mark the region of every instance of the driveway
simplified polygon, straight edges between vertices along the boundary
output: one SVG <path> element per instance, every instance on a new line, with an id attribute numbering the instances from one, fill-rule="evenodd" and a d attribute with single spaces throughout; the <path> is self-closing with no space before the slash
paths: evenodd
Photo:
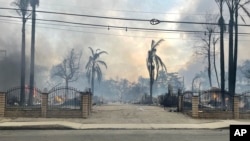
<path id="1" fill-rule="evenodd" d="M 121 104 L 118 103 L 114 104 L 109 104 L 98 106 L 93 106 L 93 110 L 91 116 L 86 119 L 78 118 L 59 118 L 61 119 L 55 118 L 4 118 L 0 118 L 0 122 L 13 121 L 18 121 L 22 122 L 29 121 L 58 121 L 58 120 L 62 121 L 67 121 L 79 123 L 92 124 L 193 124 L 206 123 L 218 121 L 219 120 L 215 120 L 195 119 L 191 118 L 188 116 L 181 113 L 175 112 L 169 112 L 169 109 L 165 109 L 161 107 L 157 106 L 136 105 L 128 104 Z"/>

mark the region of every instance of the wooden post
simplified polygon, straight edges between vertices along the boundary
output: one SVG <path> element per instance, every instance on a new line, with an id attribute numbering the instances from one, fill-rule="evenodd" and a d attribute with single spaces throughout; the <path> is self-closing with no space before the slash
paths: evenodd
<path id="1" fill-rule="evenodd" d="M 4 117 L 5 111 L 5 97 L 6 99 L 5 94 L 4 92 L 0 92 L 0 117 Z"/>
<path id="2" fill-rule="evenodd" d="M 199 97 L 197 96 L 193 96 L 192 99 L 192 117 L 194 118 L 198 118 L 198 107 Z"/>
<path id="3" fill-rule="evenodd" d="M 45 118 L 47 117 L 47 113 L 48 103 L 48 93 L 42 93 L 42 107 L 41 111 L 42 113 L 42 117 Z"/>

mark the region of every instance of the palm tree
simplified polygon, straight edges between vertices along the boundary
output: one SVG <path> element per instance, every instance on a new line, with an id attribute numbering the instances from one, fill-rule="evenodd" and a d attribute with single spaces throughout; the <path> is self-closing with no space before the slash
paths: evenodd
<path id="1" fill-rule="evenodd" d="M 230 17 L 229 24 L 229 68 L 228 75 L 229 73 L 228 79 L 229 77 L 229 84 L 228 82 L 229 88 L 229 93 L 233 96 L 235 93 L 236 77 L 237 67 L 238 49 L 238 23 L 239 9 L 241 9 L 246 13 L 248 17 L 250 17 L 250 13 L 249 12 L 245 6 L 250 3 L 250 0 L 247 0 L 242 3 L 242 0 L 226 0 L 227 5 L 229 10 Z M 244 18 L 241 15 L 241 19 L 245 22 Z M 235 31 L 235 35 L 234 33 L 233 31 Z M 235 39 L 232 38 L 234 37 Z"/>
<path id="2" fill-rule="evenodd" d="M 235 15 L 234 13 L 235 19 L 234 29 L 235 33 L 235 40 L 234 44 L 235 42 L 234 51 L 234 67 L 233 71 L 234 75 L 233 80 L 234 85 L 233 86 L 233 92 L 235 92 L 236 78 L 237 70 L 237 66 L 238 50 L 238 17 L 240 16 L 243 22 L 246 23 L 243 17 L 244 16 L 239 15 L 239 9 L 241 9 L 245 12 L 250 19 L 250 13 L 245 6 L 248 4 L 250 4 L 250 0 L 245 0 L 242 4 L 241 1 L 243 0 L 236 0 L 235 5 Z"/>
<path id="3" fill-rule="evenodd" d="M 148 52 L 148 56 L 146 61 L 147 65 L 147 68 L 149 72 L 150 80 L 150 101 L 151 105 L 153 103 L 152 98 L 152 87 L 155 80 L 157 80 L 158 76 L 159 68 L 162 67 L 166 72 L 166 67 L 164 63 L 163 63 L 161 59 L 156 53 L 156 48 L 160 43 L 164 41 L 163 39 L 162 39 L 157 42 L 156 43 L 153 39 L 151 44 L 151 48 Z M 155 68 L 156 66 L 156 70 Z"/>
<path id="4" fill-rule="evenodd" d="M 87 73 L 86 74 L 88 78 L 89 83 L 91 83 L 92 94 L 94 94 L 94 81 L 96 76 L 99 82 L 102 80 L 102 73 L 100 65 L 106 66 L 105 67 L 107 70 L 107 66 L 105 62 L 101 60 L 99 60 L 100 55 L 103 54 L 109 54 L 105 51 L 100 51 L 100 49 L 97 49 L 94 53 L 94 51 L 90 46 L 89 48 L 92 54 L 89 58 L 89 60 L 85 67 L 87 69 Z"/>
<path id="5" fill-rule="evenodd" d="M 34 79 L 34 74 L 35 58 L 35 29 L 36 13 L 36 7 L 39 6 L 39 0 L 30 0 L 30 4 L 32 8 L 32 26 L 31 43 L 31 59 L 30 70 L 31 68 L 30 73 L 30 88 L 31 88 L 29 96 L 29 105 L 31 105 L 33 100 L 32 97 L 33 99 Z"/>
<path id="6" fill-rule="evenodd" d="M 18 15 L 22 17 L 22 41 L 21 58 L 21 90 L 20 101 L 22 105 L 24 104 L 25 96 L 25 70 L 26 72 L 25 65 L 26 67 L 25 60 L 25 25 L 27 20 L 29 16 L 29 12 L 27 11 L 29 6 L 29 0 L 16 0 L 11 4 L 18 8 L 19 9 L 15 11 L 19 14 Z"/>
<path id="7" fill-rule="evenodd" d="M 215 0 L 218 5 L 218 6 L 220 10 L 220 17 L 218 23 L 218 24 L 220 28 L 220 62 L 221 78 L 221 88 L 222 100 L 222 104 L 224 108 L 225 105 L 225 93 L 224 95 L 225 87 L 225 69 L 224 52 L 224 33 L 226 30 L 225 23 L 223 15 L 223 6 L 225 2 L 225 0 Z"/>

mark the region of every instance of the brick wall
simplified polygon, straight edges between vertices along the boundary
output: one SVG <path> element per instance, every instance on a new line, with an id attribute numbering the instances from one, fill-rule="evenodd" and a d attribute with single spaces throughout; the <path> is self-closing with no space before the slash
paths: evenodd
<path id="1" fill-rule="evenodd" d="M 82 93 L 82 104 L 81 102 L 82 110 L 82 116 L 83 118 L 87 118 L 89 114 L 89 95 L 86 93 Z"/>
<path id="2" fill-rule="evenodd" d="M 62 118 L 80 118 L 82 117 L 82 113 L 81 110 L 48 110 L 47 112 L 47 116 L 45 117 L 50 118 L 55 118 L 53 117 Z"/>
<path id="3" fill-rule="evenodd" d="M 45 118 L 47 117 L 47 113 L 48 103 L 48 93 L 43 93 L 42 96 L 42 101 L 41 114 L 42 117 Z"/>
<path id="4" fill-rule="evenodd" d="M 6 108 L 5 113 L 5 117 L 32 117 L 36 118 L 41 117 L 41 109 L 29 109 L 13 108 Z"/>
<path id="5" fill-rule="evenodd" d="M 246 113 L 240 113 L 239 116 L 240 119 L 250 119 L 250 112 Z"/>
<path id="6" fill-rule="evenodd" d="M 0 92 L 0 117 L 4 117 L 5 115 L 5 94 L 2 92 Z"/>
<path id="7" fill-rule="evenodd" d="M 235 96 L 233 102 L 233 118 L 235 119 L 239 119 L 239 97 L 237 96 Z"/>
<path id="8" fill-rule="evenodd" d="M 47 93 L 43 93 L 42 96 L 42 103 L 40 108 L 37 108 L 33 109 L 28 107 L 26 108 L 17 107 L 5 108 L 5 94 L 0 92 L 0 117 L 40 117 L 47 118 L 45 117 L 53 118 L 51 117 L 58 118 L 82 118 L 80 117 L 86 118 L 90 115 L 91 111 L 92 96 L 91 93 L 86 92 L 82 92 L 82 98 L 81 107 L 80 109 L 64 110 L 65 109 L 59 110 L 48 110 L 48 95 Z"/>
<path id="9" fill-rule="evenodd" d="M 198 115 L 199 113 L 199 118 L 210 119 L 232 119 L 233 117 L 232 111 L 210 111 L 208 112 L 199 112 Z"/>
<path id="10" fill-rule="evenodd" d="M 198 111 L 199 97 L 197 96 L 193 96 L 192 99 L 192 117 L 194 118 L 198 118 Z"/>

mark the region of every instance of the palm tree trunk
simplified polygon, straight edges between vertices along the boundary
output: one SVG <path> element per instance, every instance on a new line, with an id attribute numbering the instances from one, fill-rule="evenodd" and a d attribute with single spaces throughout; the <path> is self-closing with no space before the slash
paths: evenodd
<path id="1" fill-rule="evenodd" d="M 225 66 L 224 51 L 224 19 L 222 13 L 223 15 L 223 2 L 224 1 L 220 0 L 220 23 L 219 21 L 220 25 L 220 62 L 221 78 L 221 86 L 222 102 L 222 106 L 225 107 L 225 92 L 224 94 L 225 90 Z"/>
<path id="2" fill-rule="evenodd" d="M 26 20 L 24 16 L 22 19 L 22 44 L 21 59 L 21 86 L 20 101 L 21 105 L 22 105 L 26 104 L 24 103 L 25 101 L 25 74 L 26 70 L 25 67 L 26 69 L 25 58 L 25 28 Z"/>
<path id="3" fill-rule="evenodd" d="M 35 10 L 36 12 L 36 6 L 33 6 L 32 9 L 32 29 L 31 44 L 31 59 L 30 70 L 31 68 L 30 73 L 30 87 L 32 91 L 30 91 L 29 98 L 29 103 L 31 106 L 33 99 L 33 94 L 34 90 L 33 92 L 34 86 L 34 73 L 35 57 L 35 25 L 36 15 Z"/>
<path id="4" fill-rule="evenodd" d="M 229 92 L 231 96 L 234 96 L 233 87 L 233 75 L 234 75 L 233 71 L 234 63 L 233 64 L 234 60 L 233 45 L 233 29 L 234 17 L 232 16 L 234 16 L 233 12 L 234 14 L 233 10 L 228 11 L 230 12 L 229 28 L 229 64 L 228 77 L 229 81 L 228 79 L 228 84 Z"/>
<path id="5" fill-rule="evenodd" d="M 234 49 L 234 59 L 233 74 L 233 83 L 232 88 L 233 86 L 232 90 L 234 94 L 235 93 L 236 83 L 237 68 L 237 64 L 238 50 L 238 4 L 236 4 L 235 19 L 235 23 L 234 27 L 235 31 L 235 36 L 234 34 L 235 38 L 235 40 L 234 44 L 235 42 Z"/>
<path id="6" fill-rule="evenodd" d="M 220 87 L 218 76 L 216 64 L 216 55 L 215 50 L 216 52 L 215 47 L 216 42 L 214 40 L 213 47 L 214 53 L 213 51 L 214 55 L 213 53 L 214 58 L 214 62 L 213 65 L 214 63 L 214 68 L 216 76 L 218 87 Z"/>
<path id="7" fill-rule="evenodd" d="M 94 65 L 93 63 L 91 76 L 92 77 L 91 80 L 91 84 L 92 96 L 94 95 L 94 80 L 95 74 Z"/>
<path id="8" fill-rule="evenodd" d="M 153 102 L 152 92 L 153 90 L 153 70 L 152 66 L 153 68 L 152 64 L 153 65 L 151 60 L 150 65 L 150 99 L 149 104 L 152 104 Z"/>
<path id="9" fill-rule="evenodd" d="M 211 38 L 212 32 L 209 31 L 209 36 L 208 49 L 208 74 L 210 87 L 212 87 L 211 73 Z"/>

